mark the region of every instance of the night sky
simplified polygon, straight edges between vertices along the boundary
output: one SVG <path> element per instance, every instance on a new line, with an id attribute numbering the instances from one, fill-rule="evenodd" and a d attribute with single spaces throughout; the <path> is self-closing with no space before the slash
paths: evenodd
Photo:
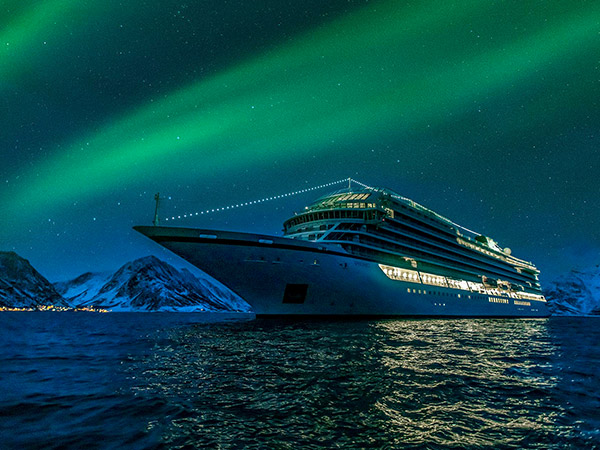
<path id="1" fill-rule="evenodd" d="M 282 0 L 228 1 L 2 0 L 0 10 L 0 250 L 15 250 L 51 280 L 67 279 L 88 271 L 112 270 L 128 260 L 153 253 L 165 259 L 169 254 L 130 228 L 153 221 L 153 194 L 161 192 L 163 217 L 245 202 L 351 177 L 368 184 L 390 188 L 467 227 L 490 236 L 517 256 L 534 262 L 542 271 L 542 283 L 573 267 L 600 264 L 600 1 L 447 1 Z M 278 201 L 172 222 L 177 225 L 281 234 L 282 222 L 327 189 Z"/>

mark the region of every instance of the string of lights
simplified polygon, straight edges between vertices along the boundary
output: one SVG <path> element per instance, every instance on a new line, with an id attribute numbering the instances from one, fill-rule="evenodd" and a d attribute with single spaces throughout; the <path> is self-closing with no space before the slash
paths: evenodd
<path id="1" fill-rule="evenodd" d="M 171 221 L 214 213 L 238 208 L 258 204 L 283 198 L 297 195 L 331 186 L 351 181 L 361 185 L 363 184 L 348 178 L 312 187 L 290 192 L 283 194 L 271 196 L 256 200 L 215 208 L 208 209 L 165 218 L 165 221 Z"/>
<path id="2" fill-rule="evenodd" d="M 394 194 L 393 193 L 392 197 L 401 200 L 410 204 L 414 207 L 428 212 L 434 215 L 438 218 L 448 223 L 465 231 L 474 235 L 478 235 L 481 234 L 460 225 L 437 213 L 427 208 L 412 200 L 405 197 Z"/>
<path id="3" fill-rule="evenodd" d="M 430 213 L 434 215 L 438 218 L 454 226 L 474 235 L 479 235 L 479 233 L 462 226 L 431 210 L 417 203 L 412 200 L 402 196 L 395 194 L 391 194 L 392 197 L 403 201 L 408 203 L 414 207 L 421 209 Z M 383 191 L 380 189 L 374 188 L 351 178 L 347 180 L 349 180 L 367 189 L 375 191 Z"/>
<path id="4" fill-rule="evenodd" d="M 266 197 L 261 199 L 215 208 L 178 215 L 165 218 L 165 221 L 171 221 L 210 214 L 271 201 L 293 196 L 335 185 L 343 183 L 354 183 L 364 188 L 378 192 L 383 190 L 365 184 L 351 177 L 307 188 L 273 196 Z M 454 226 L 474 235 L 478 235 L 479 233 L 457 224 L 443 216 L 405 197 L 392 193 L 392 197 L 403 201 L 417 208 L 427 211 L 442 220 Z"/>
<path id="5" fill-rule="evenodd" d="M 365 188 L 368 189 L 376 191 L 379 189 L 374 188 L 356 180 L 351 178 L 346 179 L 354 183 L 359 185 L 360 186 Z"/>

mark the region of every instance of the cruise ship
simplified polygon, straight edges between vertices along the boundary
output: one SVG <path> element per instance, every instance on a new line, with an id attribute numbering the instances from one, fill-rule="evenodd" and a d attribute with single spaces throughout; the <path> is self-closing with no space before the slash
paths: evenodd
<path id="1" fill-rule="evenodd" d="M 409 316 L 481 317 L 547 317 L 549 313 L 538 279 L 539 272 L 532 263 L 515 257 L 508 248 L 501 248 L 492 238 L 475 233 L 389 189 L 362 186 L 353 190 L 349 182 L 349 187 L 323 196 L 284 222 L 282 236 L 202 229 L 156 226 L 136 226 L 135 229 L 220 281 L 250 304 L 257 316 L 357 316 L 380 317 Z"/>

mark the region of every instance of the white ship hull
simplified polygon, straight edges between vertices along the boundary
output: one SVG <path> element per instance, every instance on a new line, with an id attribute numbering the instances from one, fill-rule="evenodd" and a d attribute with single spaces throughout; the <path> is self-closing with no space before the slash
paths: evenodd
<path id="1" fill-rule="evenodd" d="M 382 317 L 403 316 L 518 317 L 547 317 L 549 313 L 544 301 L 520 301 L 500 296 L 496 297 L 461 289 L 427 285 L 389 278 L 376 262 L 358 259 L 332 247 L 286 238 L 243 233 L 164 227 L 135 227 L 139 231 L 220 281 L 250 304 L 257 316 L 377 316 Z"/>

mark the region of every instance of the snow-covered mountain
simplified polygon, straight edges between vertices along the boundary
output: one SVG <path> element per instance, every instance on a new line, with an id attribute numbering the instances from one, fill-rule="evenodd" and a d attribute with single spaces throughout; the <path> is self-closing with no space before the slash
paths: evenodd
<path id="1" fill-rule="evenodd" d="M 544 289 L 544 293 L 548 301 L 548 306 L 554 315 L 600 315 L 600 266 L 596 266 L 585 270 L 574 270 L 560 277 L 555 281 L 551 283 Z"/>
<path id="2" fill-rule="evenodd" d="M 83 304 L 97 295 L 101 289 L 110 279 L 112 275 L 110 272 L 104 273 L 95 273 L 87 272 L 72 280 L 68 281 L 54 283 L 54 286 L 59 294 L 61 294 L 71 305 L 76 306 Z"/>
<path id="3" fill-rule="evenodd" d="M 33 308 L 44 305 L 44 306 L 54 305 L 63 307 L 68 305 L 50 282 L 35 270 L 27 260 L 12 252 L 0 252 L 0 307 Z"/>
<path id="4" fill-rule="evenodd" d="M 179 270 L 153 256 L 149 256 L 127 263 L 112 275 L 87 273 L 67 282 L 56 283 L 55 286 L 73 307 L 90 306 L 110 309 L 114 311 L 249 311 L 249 306 L 241 299 L 208 275 L 196 276 L 185 269 Z"/>

